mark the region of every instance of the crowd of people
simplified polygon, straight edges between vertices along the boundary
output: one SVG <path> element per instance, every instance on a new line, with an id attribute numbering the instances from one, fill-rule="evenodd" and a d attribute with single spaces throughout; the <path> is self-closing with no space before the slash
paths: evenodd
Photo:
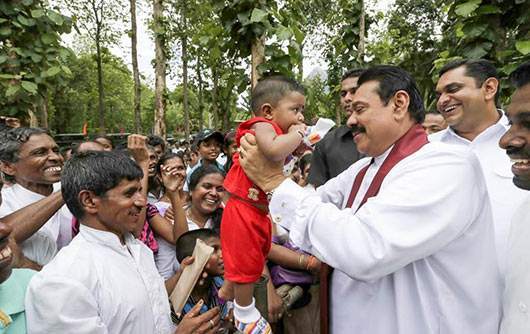
<path id="1" fill-rule="evenodd" d="M 168 142 L 156 136 L 129 135 L 126 142 L 115 145 L 110 137 L 96 136 L 61 150 L 48 130 L 23 126 L 16 119 L 2 116 L 0 127 L 0 166 L 2 173 L 0 216 L 0 333 L 276 333 L 340 334 L 359 333 L 478 333 L 529 333 L 530 263 L 526 256 L 530 247 L 530 125 L 530 62 L 520 64 L 510 77 L 515 90 L 508 106 L 499 105 L 499 77 L 492 63 L 479 59 L 459 59 L 442 67 L 436 87 L 438 99 L 435 111 L 425 111 L 423 99 L 413 78 L 402 68 L 386 65 L 347 71 L 342 78 L 340 94 L 345 123 L 324 136 L 314 147 L 308 144 L 304 115 L 306 91 L 296 81 L 279 76 L 263 78 L 252 91 L 251 104 L 253 118 L 225 134 L 213 129 L 202 129 L 191 141 Z M 199 240 L 214 249 L 181 311 L 169 299 L 185 268 L 195 261 L 192 255 Z M 258 281 L 265 279 L 264 294 L 258 294 Z"/>

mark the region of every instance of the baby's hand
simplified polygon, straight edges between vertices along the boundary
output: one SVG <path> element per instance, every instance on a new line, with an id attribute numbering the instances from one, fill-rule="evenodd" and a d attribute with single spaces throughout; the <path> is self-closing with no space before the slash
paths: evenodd
<path id="1" fill-rule="evenodd" d="M 305 124 L 301 123 L 300 124 L 296 124 L 292 125 L 288 128 L 288 133 L 299 131 L 303 134 L 305 134 L 306 130 L 307 130 L 307 126 Z"/>

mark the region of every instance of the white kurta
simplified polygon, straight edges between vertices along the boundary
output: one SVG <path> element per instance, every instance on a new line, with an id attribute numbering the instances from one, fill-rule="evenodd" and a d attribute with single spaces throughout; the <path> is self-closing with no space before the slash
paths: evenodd
<path id="1" fill-rule="evenodd" d="M 295 243 L 335 268 L 331 284 L 331 306 L 330 325 L 332 334 L 355 334 L 496 333 L 499 325 L 501 292 L 494 246 L 494 236 L 491 209 L 482 172 L 477 158 L 469 152 L 440 143 L 429 143 L 394 166 L 384 180 L 377 196 L 371 198 L 354 214 L 372 179 L 387 153 L 378 159 L 368 170 L 352 208 L 345 208 L 356 174 L 370 162 L 369 158 L 362 159 L 338 176 L 319 188 L 316 195 L 312 195 L 287 179 L 276 190 L 270 204 L 270 211 L 274 221 L 290 230 L 290 236 Z"/>
<path id="2" fill-rule="evenodd" d="M 458 135 L 449 127 L 444 130 L 429 136 L 429 141 L 441 141 L 450 144 L 468 148 L 478 157 L 482 167 L 488 191 L 492 206 L 493 217 L 495 229 L 495 241 L 497 252 L 499 268 L 503 283 L 506 270 L 508 239 L 510 227 L 510 223 L 514 213 L 526 196 L 525 191 L 518 188 L 512 182 L 513 175 L 511 171 L 511 162 L 505 150 L 499 147 L 499 140 L 509 128 L 509 122 L 506 116 L 503 114 L 497 123 L 486 129 L 475 138 L 472 142 Z M 501 290 L 505 286 L 501 285 Z"/>
<path id="3" fill-rule="evenodd" d="M 501 325 L 501 334 L 518 334 L 530 332 L 530 197 L 529 195 L 519 208 L 513 218 L 509 239 L 508 262 L 506 277 L 506 287 L 504 295 L 503 318 Z"/>
<path id="4" fill-rule="evenodd" d="M 126 245 L 122 245 L 116 235 L 112 233 L 94 229 L 81 225 L 80 232 L 67 247 L 63 248 L 52 261 L 33 277 L 28 288 L 25 301 L 28 333 L 56 334 L 84 333 L 97 334 L 129 333 L 133 334 L 158 333 L 170 333 L 170 311 L 168 297 L 163 280 L 157 272 L 151 250 L 129 233 L 126 237 Z"/>
<path id="5" fill-rule="evenodd" d="M 69 244 L 72 239 L 72 232 L 71 228 L 72 220 L 72 215 L 66 205 L 63 205 L 37 232 L 20 244 L 20 248 L 26 257 L 40 265 L 44 265 L 50 262 L 59 249 Z M 8 215 L 22 208 L 41 200 L 46 197 L 42 195 L 31 191 L 18 184 L 16 184 L 11 187 L 2 189 L 2 197 L 3 201 L 0 207 L 0 218 Z M 53 188 L 60 189 L 60 184 L 56 183 Z"/>

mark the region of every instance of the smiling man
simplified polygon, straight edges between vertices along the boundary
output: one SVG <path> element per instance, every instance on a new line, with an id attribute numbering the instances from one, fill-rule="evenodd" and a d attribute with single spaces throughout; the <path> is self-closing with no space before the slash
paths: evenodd
<path id="1" fill-rule="evenodd" d="M 530 261 L 528 255 L 530 251 L 530 197 L 527 192 L 526 199 L 513 217 L 510 234 L 508 250 L 508 265 L 506 277 L 506 285 L 503 308 L 504 310 L 500 333 L 506 334 L 530 333 L 530 317 L 526 311 L 530 304 L 530 286 L 528 278 L 530 274 Z M 505 149 L 512 161 L 513 183 L 518 187 L 526 191 L 530 190 L 530 61 L 519 66 L 511 75 L 511 81 L 516 88 L 506 113 L 511 124 L 510 128 L 500 140 L 500 146 Z"/>
<path id="2" fill-rule="evenodd" d="M 497 333 L 499 322 L 500 292 L 495 251 L 491 209 L 479 162 L 471 152 L 441 143 L 429 143 L 421 123 L 424 117 L 423 101 L 414 81 L 405 70 L 393 66 L 374 66 L 359 77 L 359 87 L 353 99 L 353 112 L 348 121 L 359 151 L 367 155 L 338 176 L 317 189 L 317 193 L 309 193 L 282 175 L 281 166 L 265 158 L 254 144 L 255 138 L 248 135 L 241 142 L 241 164 L 251 179 L 269 195 L 271 219 L 289 230 L 294 243 L 335 268 L 331 279 L 330 330 L 332 334 L 366 333 L 391 334 L 442 333 Z"/>
<path id="3" fill-rule="evenodd" d="M 493 65 L 486 60 L 478 59 L 460 59 L 446 64 L 440 71 L 440 77 L 436 87 L 439 97 L 437 108 L 448 124 L 448 128 L 428 137 L 430 141 L 440 141 L 469 149 L 478 157 L 483 171 L 492 207 L 495 229 L 495 246 L 497 251 L 499 268 L 502 277 L 504 277 L 506 266 L 506 257 L 510 220 L 514 213 L 521 203 L 525 195 L 523 191 L 514 186 L 511 180 L 510 162 L 508 157 L 498 144 L 501 137 L 509 127 L 508 120 L 501 109 L 497 109 L 498 97 L 498 75 Z"/>
<path id="4" fill-rule="evenodd" d="M 16 183 L 11 187 L 2 189 L 3 202 L 0 208 L 0 216 L 13 230 L 13 235 L 25 256 L 36 264 L 35 269 L 48 263 L 55 255 L 59 249 L 67 245 L 71 240 L 71 226 L 72 216 L 62 199 L 60 191 L 54 192 L 54 184 L 58 187 L 63 164 L 63 158 L 60 154 L 58 145 L 45 129 L 24 127 L 19 127 L 9 131 L 0 138 L 0 165 L 4 176 L 10 181 Z"/>
<path id="5" fill-rule="evenodd" d="M 68 246 L 61 250 L 53 260 L 30 281 L 26 298 L 26 312 L 28 333 L 170 333 L 170 309 L 163 279 L 159 276 L 150 249 L 130 234 L 141 223 L 137 217 L 147 202 L 141 191 L 140 181 L 144 173 L 134 161 L 119 153 L 94 151 L 76 154 L 67 162 L 62 179 L 62 193 L 66 204 L 81 224 L 79 233 Z"/>

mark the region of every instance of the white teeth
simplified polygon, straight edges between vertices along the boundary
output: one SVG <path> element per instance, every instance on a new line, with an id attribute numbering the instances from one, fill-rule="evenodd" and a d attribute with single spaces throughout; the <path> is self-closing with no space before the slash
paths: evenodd
<path id="1" fill-rule="evenodd" d="M 0 251 L 0 260 L 2 260 L 10 256 L 11 254 L 11 250 L 8 245 L 7 247 L 5 247 L 2 251 L 1 253 Z"/>
<path id="2" fill-rule="evenodd" d="M 444 108 L 444 112 L 448 112 L 453 110 L 458 106 L 452 106 L 448 107 L 445 109 Z"/>
<path id="3" fill-rule="evenodd" d="M 530 159 L 510 159 L 512 163 L 524 163 L 526 164 L 530 162 Z"/>
<path id="4" fill-rule="evenodd" d="M 45 170 L 47 171 L 58 172 L 62 171 L 62 167 L 58 166 L 54 167 L 50 167 Z"/>

